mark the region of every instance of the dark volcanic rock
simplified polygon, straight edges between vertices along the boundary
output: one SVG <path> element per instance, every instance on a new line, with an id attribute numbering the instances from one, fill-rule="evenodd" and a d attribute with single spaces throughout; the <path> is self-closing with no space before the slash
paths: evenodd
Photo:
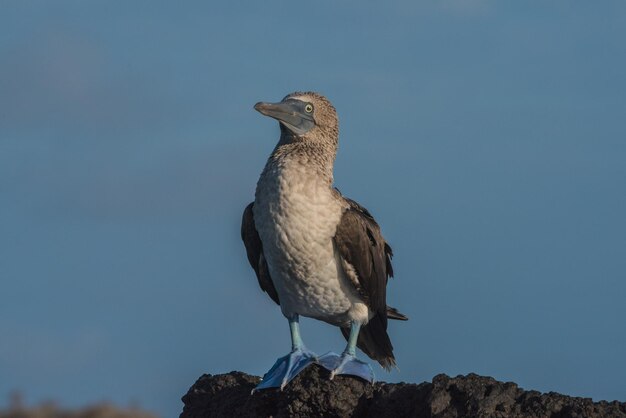
<path id="1" fill-rule="evenodd" d="M 327 371 L 317 366 L 311 366 L 294 379 L 283 391 L 272 389 L 250 394 L 261 378 L 238 372 L 214 376 L 202 375 L 182 399 L 185 405 L 180 418 L 233 417 L 392 417 L 396 418 L 408 416 L 415 417 L 449 418 L 462 417 L 529 417 L 554 418 L 581 417 L 587 418 L 604 417 L 626 418 L 626 403 L 601 401 L 594 403 L 591 399 L 570 397 L 554 393 L 543 394 L 535 391 L 524 391 L 515 384 L 499 382 L 492 378 L 472 374 L 451 378 L 442 374 L 434 377 L 432 383 L 411 384 L 401 383 L 397 384 L 379 383 L 371 385 L 357 378 L 339 376 L 331 381 Z"/>

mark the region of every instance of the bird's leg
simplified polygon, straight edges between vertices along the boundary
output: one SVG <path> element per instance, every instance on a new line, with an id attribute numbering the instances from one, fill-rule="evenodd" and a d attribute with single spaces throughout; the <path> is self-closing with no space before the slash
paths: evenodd
<path id="1" fill-rule="evenodd" d="M 341 356 L 334 353 L 330 352 L 321 356 L 319 360 L 320 364 L 330 371 L 330 378 L 332 379 L 337 375 L 344 374 L 357 376 L 371 383 L 374 383 L 374 374 L 370 365 L 356 358 L 356 345 L 361 325 L 359 322 L 351 322 L 350 334 L 348 340 L 347 346 Z"/>
<path id="2" fill-rule="evenodd" d="M 292 345 L 292 351 L 287 355 L 278 359 L 274 365 L 264 376 L 261 382 L 253 391 L 274 387 L 280 387 L 281 390 L 296 376 L 305 368 L 311 364 L 317 362 L 317 355 L 305 347 L 300 336 L 299 325 L 299 318 L 297 314 L 288 319 L 290 328 Z"/>

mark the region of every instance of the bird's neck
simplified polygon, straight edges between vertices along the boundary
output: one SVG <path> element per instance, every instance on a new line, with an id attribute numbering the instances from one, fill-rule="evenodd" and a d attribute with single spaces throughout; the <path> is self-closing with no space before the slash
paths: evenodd
<path id="1" fill-rule="evenodd" d="M 268 164 L 275 164 L 279 165 L 290 164 L 295 164 L 300 165 L 320 180 L 328 183 L 329 188 L 333 184 L 333 171 L 337 148 L 336 144 L 318 142 L 302 141 L 283 141 L 283 137 L 277 145 L 271 155 Z"/>

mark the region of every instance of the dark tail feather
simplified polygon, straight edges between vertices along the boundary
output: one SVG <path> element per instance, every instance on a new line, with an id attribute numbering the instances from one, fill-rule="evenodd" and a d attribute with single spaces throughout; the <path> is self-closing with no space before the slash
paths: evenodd
<path id="1" fill-rule="evenodd" d="M 408 320 L 408 317 L 401 313 L 395 308 L 387 306 L 387 318 L 397 320 L 401 320 L 405 321 Z"/>
<path id="2" fill-rule="evenodd" d="M 393 367 L 397 365 L 393 353 L 393 347 L 386 331 L 386 319 L 377 314 L 364 326 L 361 327 L 357 342 L 357 347 L 361 349 L 367 356 L 380 363 L 383 368 L 389 371 Z M 347 341 L 350 333 L 350 328 L 341 328 L 341 331 Z"/>

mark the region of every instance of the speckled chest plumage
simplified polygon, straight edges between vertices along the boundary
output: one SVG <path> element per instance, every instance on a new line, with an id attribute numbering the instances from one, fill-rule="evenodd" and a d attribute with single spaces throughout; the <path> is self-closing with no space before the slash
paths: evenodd
<path id="1" fill-rule="evenodd" d="M 282 311 L 287 316 L 295 314 L 311 317 L 341 326 L 354 317 L 355 307 L 362 308 L 360 299 L 346 279 L 337 259 L 333 238 L 344 209 L 343 202 L 337 198 L 327 181 L 317 173 L 316 169 L 303 157 L 269 161 L 257 184 L 254 212 L 255 225 L 263 244 L 263 250 L 273 282 L 279 296 Z"/>

